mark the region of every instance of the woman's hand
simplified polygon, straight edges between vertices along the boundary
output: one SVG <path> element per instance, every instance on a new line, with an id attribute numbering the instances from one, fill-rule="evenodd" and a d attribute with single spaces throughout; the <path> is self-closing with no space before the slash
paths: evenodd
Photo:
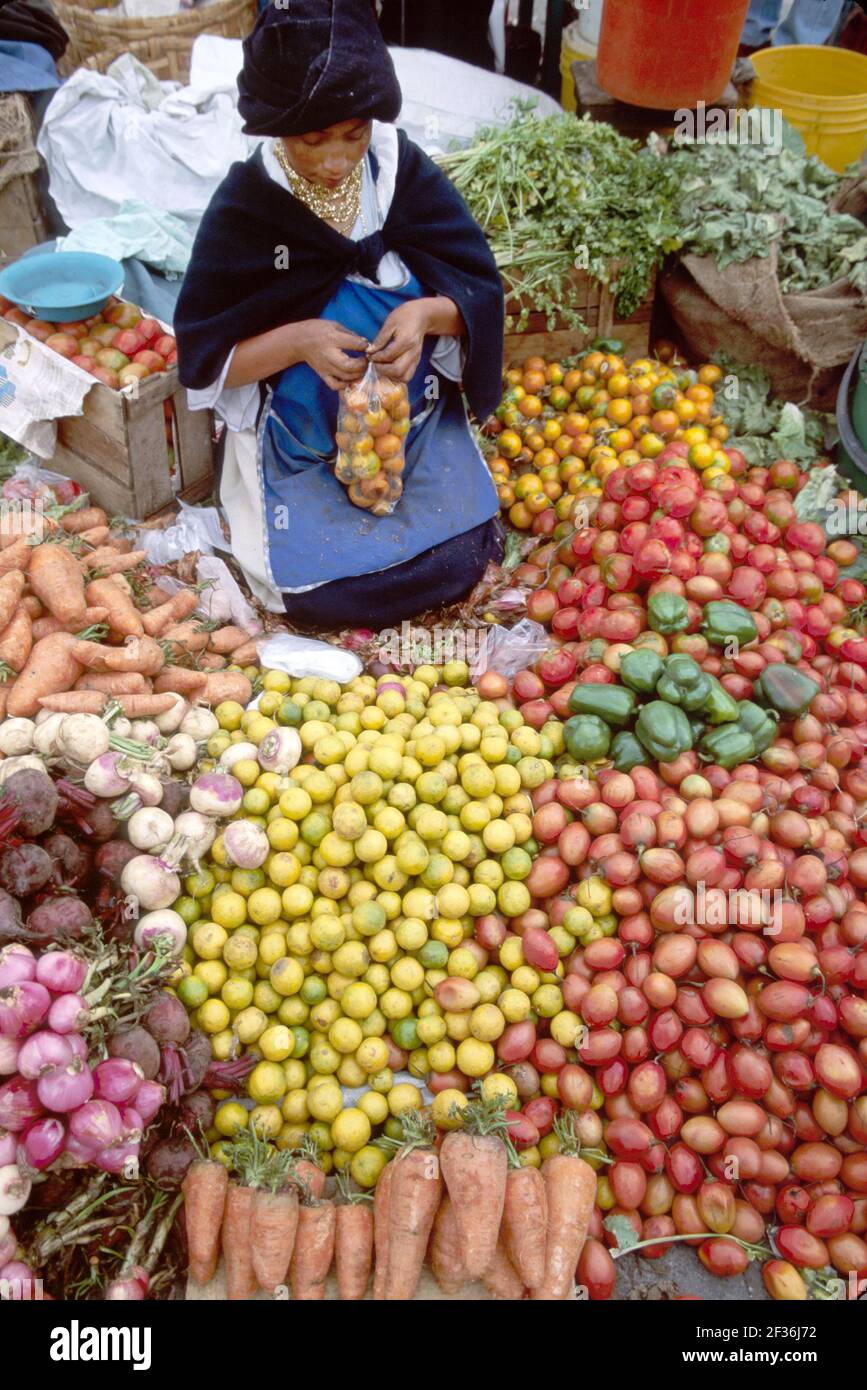
<path id="1" fill-rule="evenodd" d="M 365 356 L 356 357 L 348 356 L 350 352 L 366 353 L 368 341 L 331 320 L 319 319 L 306 321 L 296 326 L 301 330 L 301 339 L 299 359 L 305 361 L 322 379 L 330 389 L 338 391 L 360 378 L 368 367 Z"/>
<path id="2" fill-rule="evenodd" d="M 430 331 L 429 299 L 409 300 L 395 308 L 385 320 L 376 339 L 369 349 L 369 356 L 374 365 L 390 378 L 399 381 L 408 382 L 416 371 L 422 353 L 425 335 Z"/>

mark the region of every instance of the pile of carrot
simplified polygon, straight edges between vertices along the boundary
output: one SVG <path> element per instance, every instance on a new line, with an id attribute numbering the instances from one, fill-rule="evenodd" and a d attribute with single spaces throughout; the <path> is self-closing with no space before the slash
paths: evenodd
<path id="1" fill-rule="evenodd" d="M 256 663 L 256 643 L 245 630 L 232 624 L 212 630 L 194 616 L 201 600 L 195 587 L 171 593 L 148 576 L 145 553 L 113 532 L 103 509 L 86 505 L 54 517 L 9 509 L 0 520 L 0 715 L 34 717 L 42 708 L 63 713 L 101 713 L 109 698 L 117 698 L 125 717 L 153 718 L 171 707 L 176 696 L 211 705 L 230 699 L 246 705 L 253 695 L 250 680 L 238 668 Z"/>

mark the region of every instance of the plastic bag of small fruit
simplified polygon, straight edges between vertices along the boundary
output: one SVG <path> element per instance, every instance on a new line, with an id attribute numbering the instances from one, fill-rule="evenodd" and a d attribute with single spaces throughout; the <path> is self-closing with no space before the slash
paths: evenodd
<path id="1" fill-rule="evenodd" d="M 405 441 L 410 425 L 410 405 L 405 384 L 379 375 L 373 364 L 369 364 L 363 379 L 340 392 L 336 435 L 337 455 L 334 475 L 347 489 L 350 501 L 356 506 L 369 511 L 375 516 L 385 516 L 392 513 L 403 492 L 402 476 L 405 465 Z"/>

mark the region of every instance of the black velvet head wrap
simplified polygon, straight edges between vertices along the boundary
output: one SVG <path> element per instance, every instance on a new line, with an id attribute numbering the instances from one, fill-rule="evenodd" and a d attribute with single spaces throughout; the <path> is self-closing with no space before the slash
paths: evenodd
<path id="1" fill-rule="evenodd" d="M 391 57 L 380 33 L 369 0 L 282 0 L 282 4 L 269 3 L 260 15 L 251 34 L 243 41 L 244 61 L 238 81 L 240 110 L 246 133 L 258 136 L 292 136 L 323 130 L 342 121 L 356 119 L 394 122 L 401 108 L 401 94 Z"/>

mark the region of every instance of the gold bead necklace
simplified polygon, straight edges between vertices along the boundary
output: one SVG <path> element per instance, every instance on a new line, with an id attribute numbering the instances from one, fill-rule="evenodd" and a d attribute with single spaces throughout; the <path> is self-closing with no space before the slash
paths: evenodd
<path id="1" fill-rule="evenodd" d="M 282 140 L 276 139 L 273 145 L 274 154 L 287 179 L 290 190 L 296 198 L 311 210 L 317 217 L 332 224 L 343 233 L 350 232 L 361 212 L 361 198 L 363 171 L 363 160 L 359 162 L 348 176 L 335 188 L 329 189 L 313 183 L 298 173 L 290 163 Z"/>

